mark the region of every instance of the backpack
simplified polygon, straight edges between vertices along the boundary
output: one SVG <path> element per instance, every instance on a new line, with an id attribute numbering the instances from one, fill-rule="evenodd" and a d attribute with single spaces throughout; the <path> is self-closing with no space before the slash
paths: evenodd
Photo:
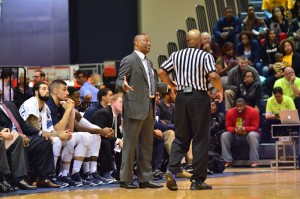
<path id="1" fill-rule="evenodd" d="M 222 173 L 225 169 L 225 163 L 226 163 L 224 159 L 223 159 L 221 155 L 213 151 L 209 151 L 208 162 L 208 169 L 214 173 Z"/>

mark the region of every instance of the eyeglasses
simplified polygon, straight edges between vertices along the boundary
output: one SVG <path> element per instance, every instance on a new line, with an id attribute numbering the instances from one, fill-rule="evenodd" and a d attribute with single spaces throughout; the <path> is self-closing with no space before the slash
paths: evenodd
<path id="1" fill-rule="evenodd" d="M 76 79 L 85 78 L 81 76 L 78 76 L 74 78 Z"/>
<path id="2" fill-rule="evenodd" d="M 33 78 L 37 78 L 42 76 L 33 76 Z"/>

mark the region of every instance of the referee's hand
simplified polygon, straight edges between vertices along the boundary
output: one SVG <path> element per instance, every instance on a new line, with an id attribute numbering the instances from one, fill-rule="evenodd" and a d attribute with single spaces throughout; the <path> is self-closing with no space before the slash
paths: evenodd
<path id="1" fill-rule="evenodd" d="M 213 98 L 216 99 L 214 100 L 219 102 L 217 103 L 221 103 L 223 99 L 223 92 L 219 91 L 218 91 L 214 94 Z"/>

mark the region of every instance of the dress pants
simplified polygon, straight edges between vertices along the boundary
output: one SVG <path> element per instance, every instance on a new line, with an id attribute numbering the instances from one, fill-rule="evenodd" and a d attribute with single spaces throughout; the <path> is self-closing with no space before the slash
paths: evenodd
<path id="1" fill-rule="evenodd" d="M 157 138 L 152 138 L 154 139 L 153 144 L 153 148 L 152 163 L 153 171 L 157 170 L 155 169 L 161 170 L 163 158 L 164 152 L 164 138 L 159 139 Z"/>
<path id="2" fill-rule="evenodd" d="M 154 118 L 154 100 L 150 100 L 149 107 L 148 117 L 144 120 L 131 119 L 126 117 L 126 110 L 124 110 L 123 121 L 124 126 L 123 141 L 122 162 L 120 172 L 120 182 L 132 182 L 132 174 L 135 156 L 136 154 L 137 172 L 138 183 L 148 182 L 153 179 L 151 160 L 152 161 L 153 140 Z"/>
<path id="3" fill-rule="evenodd" d="M 39 179 L 41 181 L 45 180 L 48 176 L 50 174 L 55 174 L 54 157 L 53 152 L 52 145 L 50 140 L 46 140 L 45 138 L 37 136 L 27 136 L 30 140 L 29 145 L 27 149 L 29 164 L 31 168 L 32 166 L 37 173 L 38 173 Z"/>
<path id="4" fill-rule="evenodd" d="M 10 174 L 10 171 L 7 159 L 6 151 L 5 146 L 5 141 L 0 139 L 0 177 L 4 176 L 5 175 Z"/>
<path id="5" fill-rule="evenodd" d="M 100 164 L 100 174 L 103 175 L 104 173 L 112 171 L 114 168 L 113 160 L 114 146 L 114 142 L 110 139 L 106 138 L 102 136 L 101 137 L 101 146 L 100 148 L 98 161 Z"/>
<path id="6" fill-rule="evenodd" d="M 211 109 L 210 103 L 210 99 L 206 91 L 200 91 L 194 90 L 190 93 L 185 93 L 182 91 L 178 91 L 176 98 L 175 107 L 176 105 L 175 114 L 175 138 L 172 145 L 168 168 L 171 172 L 176 173 L 181 172 L 180 164 L 182 159 L 186 154 L 189 151 L 191 139 L 192 141 L 192 146 L 193 160 L 192 164 L 193 168 L 193 174 L 190 180 L 201 181 L 205 181 L 207 174 L 208 160 L 209 138 L 209 132 Z"/>

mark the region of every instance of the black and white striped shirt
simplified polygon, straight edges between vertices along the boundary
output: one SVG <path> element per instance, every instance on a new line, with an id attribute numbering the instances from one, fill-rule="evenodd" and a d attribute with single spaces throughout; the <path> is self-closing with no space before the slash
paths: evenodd
<path id="1" fill-rule="evenodd" d="M 172 53 L 168 60 L 161 65 L 161 69 L 162 69 L 169 73 L 175 70 L 175 78 L 177 85 L 177 90 L 182 90 L 186 87 L 193 87 L 193 89 L 198 90 L 207 91 L 208 82 L 207 79 L 209 73 L 217 71 L 214 59 L 212 55 L 202 50 L 195 48 L 187 48 L 176 52 Z"/>

